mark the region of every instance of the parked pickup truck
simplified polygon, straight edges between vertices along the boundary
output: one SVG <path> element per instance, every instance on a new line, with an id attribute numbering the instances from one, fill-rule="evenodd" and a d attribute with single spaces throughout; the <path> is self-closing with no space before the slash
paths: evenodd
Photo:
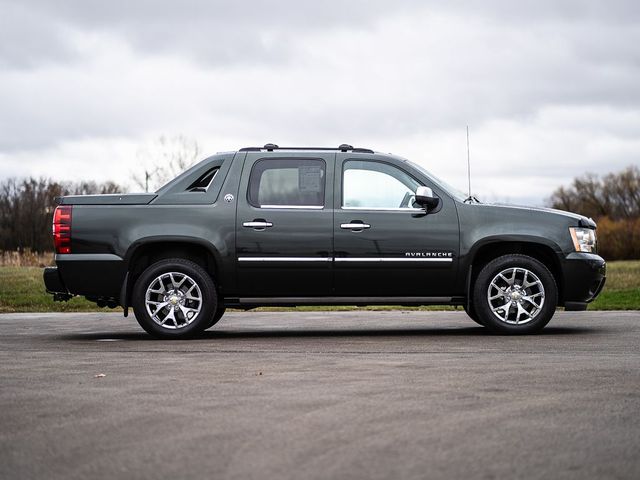
<path id="1" fill-rule="evenodd" d="M 45 288 L 60 302 L 79 294 L 101 306 L 122 307 L 126 316 L 131 305 L 141 327 L 154 336 L 166 338 L 189 338 L 216 324 L 228 307 L 247 309 L 263 306 L 329 305 L 462 305 L 470 318 L 494 332 L 512 334 L 537 332 L 548 323 L 559 305 L 568 310 L 585 310 L 605 284 L 605 262 L 596 252 L 595 222 L 577 214 L 547 209 L 485 204 L 472 197 L 466 197 L 416 164 L 400 157 L 345 145 L 335 148 L 283 148 L 270 144 L 210 156 L 152 194 L 66 196 L 58 199 L 53 221 L 56 266 L 44 269 Z"/>

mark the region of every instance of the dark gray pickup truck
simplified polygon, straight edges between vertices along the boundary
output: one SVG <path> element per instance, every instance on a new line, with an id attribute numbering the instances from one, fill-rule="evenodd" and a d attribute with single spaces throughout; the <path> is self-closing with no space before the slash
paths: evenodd
<path id="1" fill-rule="evenodd" d="M 592 220 L 576 214 L 546 209 L 485 204 L 459 193 L 414 163 L 399 157 L 344 145 L 337 148 L 283 148 L 270 144 L 209 156 L 154 193 L 144 194 L 69 196 L 59 198 L 53 221 L 56 266 L 44 269 L 45 288 L 59 301 L 80 294 L 102 306 L 132 308 L 139 323 L 149 334 L 166 338 L 190 338 L 217 323 L 227 307 L 249 309 L 260 306 L 333 305 L 460 305 L 475 322 L 497 333 L 536 333 L 548 323 L 558 305 L 568 310 L 582 310 L 600 293 L 605 281 L 605 261 L 596 254 L 596 225 Z"/>

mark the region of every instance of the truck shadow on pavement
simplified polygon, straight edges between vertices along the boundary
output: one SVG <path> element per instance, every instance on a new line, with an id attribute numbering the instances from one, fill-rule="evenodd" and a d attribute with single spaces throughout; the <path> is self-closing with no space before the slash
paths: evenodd
<path id="1" fill-rule="evenodd" d="M 410 328 L 358 329 L 354 328 L 344 329 L 310 329 L 238 330 L 217 330 L 206 331 L 199 335 L 184 341 L 189 342 L 207 340 L 241 339 L 308 338 L 343 338 L 390 337 L 501 337 L 523 338 L 522 336 L 500 335 L 491 333 L 487 329 L 480 327 L 466 327 L 462 328 Z M 157 339 L 143 332 L 97 332 L 93 333 L 66 335 L 59 337 L 63 340 L 76 341 L 160 341 L 164 339 Z M 582 335 L 602 333 L 599 329 L 580 327 L 548 327 L 530 338 L 566 335 Z"/>

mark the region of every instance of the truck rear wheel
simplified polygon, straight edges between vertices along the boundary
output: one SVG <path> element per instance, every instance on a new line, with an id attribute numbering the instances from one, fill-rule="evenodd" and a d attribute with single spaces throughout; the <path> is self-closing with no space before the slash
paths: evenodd
<path id="1" fill-rule="evenodd" d="M 140 275 L 134 287 L 132 302 L 136 319 L 143 329 L 155 337 L 175 339 L 189 338 L 202 332 L 208 327 L 217 309 L 217 298 L 215 286 L 211 277 L 201 266 L 189 260 L 177 258 L 158 261 L 151 265 Z"/>
<path id="2" fill-rule="evenodd" d="M 484 325 L 478 316 L 473 305 L 467 306 L 466 305 L 462 308 L 464 308 L 465 312 L 473 321 L 482 326 L 484 326 Z"/>
<path id="3" fill-rule="evenodd" d="M 487 328 L 496 333 L 507 334 L 528 334 L 540 331 L 550 320 L 555 312 L 558 296 L 555 278 L 543 263 L 529 256 L 517 254 L 511 254 L 496 258 L 483 267 L 474 284 L 473 299 L 475 311 L 479 319 Z"/>

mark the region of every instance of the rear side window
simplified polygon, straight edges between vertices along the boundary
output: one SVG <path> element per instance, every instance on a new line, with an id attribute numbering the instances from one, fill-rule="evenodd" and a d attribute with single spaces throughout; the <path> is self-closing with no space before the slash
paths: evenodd
<path id="1" fill-rule="evenodd" d="M 189 186 L 186 191 L 197 192 L 206 192 L 210 186 L 219 170 L 219 167 L 215 167 L 208 170 L 191 184 Z"/>
<path id="2" fill-rule="evenodd" d="M 250 175 L 249 184 L 248 200 L 251 205 L 261 208 L 285 208 L 289 207 L 320 208 L 324 206 L 326 175 L 326 165 L 323 159 L 309 159 L 281 158 L 279 159 L 265 159 L 257 161 L 254 165 Z"/>

